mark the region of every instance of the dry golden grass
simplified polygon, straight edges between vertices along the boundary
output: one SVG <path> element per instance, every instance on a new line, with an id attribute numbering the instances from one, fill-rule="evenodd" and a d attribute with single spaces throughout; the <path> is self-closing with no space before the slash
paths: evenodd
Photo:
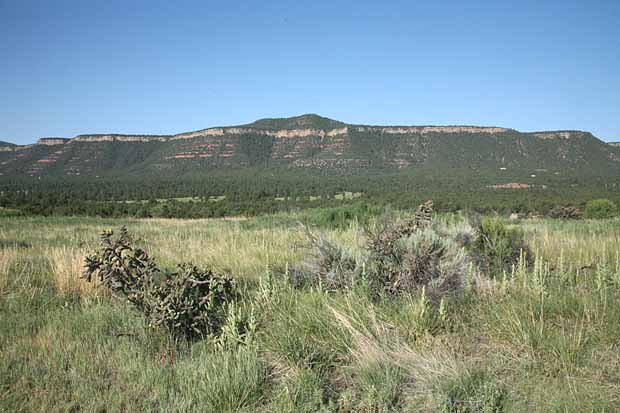
<path id="1" fill-rule="evenodd" d="M 9 282 L 9 272 L 12 265 L 17 256 L 17 250 L 13 248 L 7 248 L 5 249 L 0 249 L 0 294 L 4 294 L 8 288 Z"/>
<path id="2" fill-rule="evenodd" d="M 620 249 L 620 221 L 615 220 L 591 221 L 581 221 L 571 222 L 552 220 L 536 220 L 526 221 L 522 225 L 526 231 L 527 237 L 533 250 L 539 252 L 547 259 L 554 261 L 561 256 L 568 262 L 577 267 L 588 266 L 604 260 L 609 264 L 615 264 L 618 259 L 617 253 Z"/>
<path id="3" fill-rule="evenodd" d="M 44 254 L 47 258 L 49 262 L 55 284 L 58 291 L 65 294 L 70 293 L 84 296 L 98 294 L 100 290 L 97 285 L 96 281 L 89 283 L 82 279 L 81 276 L 83 269 L 85 256 L 89 253 L 85 249 L 66 246 L 65 247 L 49 248 L 44 251 Z"/>
<path id="4" fill-rule="evenodd" d="M 433 396 L 441 392 L 444 384 L 466 379 L 470 374 L 464 363 L 456 359 L 440 341 L 428 336 L 429 342 L 422 340 L 413 347 L 402 340 L 396 333 L 394 327 L 380 320 L 373 308 L 369 307 L 363 317 L 350 306 L 346 309 L 347 313 L 331 309 L 337 324 L 351 336 L 351 343 L 349 350 L 350 363 L 349 368 L 352 372 L 370 371 L 381 366 L 392 366 L 404 373 L 405 399 L 414 404 L 424 411 L 437 411 L 439 406 Z"/>
<path id="5" fill-rule="evenodd" d="M 164 265 L 171 266 L 181 262 L 190 262 L 199 266 L 210 265 L 216 269 L 230 273 L 237 277 L 252 279 L 258 279 L 263 274 L 268 265 L 283 265 L 297 259 L 298 252 L 295 246 L 300 240 L 299 234 L 285 230 L 262 229 L 249 231 L 241 229 L 238 225 L 222 225 L 218 223 L 212 226 L 200 229 L 192 228 L 185 230 L 178 228 L 171 228 L 167 231 L 149 235 L 149 250 L 154 257 Z"/>

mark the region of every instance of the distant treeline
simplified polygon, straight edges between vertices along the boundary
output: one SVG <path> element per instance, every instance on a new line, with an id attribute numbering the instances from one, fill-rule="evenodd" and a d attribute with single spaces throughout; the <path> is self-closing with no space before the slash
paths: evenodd
<path id="1" fill-rule="evenodd" d="M 596 198 L 607 198 L 620 204 L 620 189 L 616 183 L 599 177 L 550 177 L 526 182 L 531 186 L 526 189 L 495 189 L 488 186 L 519 181 L 517 177 L 506 176 L 502 181 L 480 175 L 475 177 L 454 173 L 449 176 L 442 176 L 429 172 L 333 176 L 306 173 L 284 174 L 277 171 L 246 171 L 219 175 L 215 174 L 209 176 L 96 178 L 77 177 L 57 178 L 0 178 L 0 206 L 26 214 L 43 215 L 84 215 L 108 217 L 165 217 L 194 218 L 244 215 L 248 216 L 307 208 L 334 207 L 351 204 L 365 204 L 372 208 L 388 206 L 398 209 L 408 209 L 428 199 L 434 199 L 436 210 L 445 211 L 468 210 L 482 212 L 496 211 L 544 214 L 558 205 L 583 207 L 587 201 Z"/>

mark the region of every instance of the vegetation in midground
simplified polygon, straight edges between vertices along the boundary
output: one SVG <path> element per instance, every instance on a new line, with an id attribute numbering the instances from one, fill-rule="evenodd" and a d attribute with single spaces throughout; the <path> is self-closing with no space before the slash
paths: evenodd
<path id="1" fill-rule="evenodd" d="M 373 280 L 369 239 L 383 224 L 374 218 L 358 224 L 355 219 L 331 226 L 316 210 L 240 220 L 150 220 L 13 216 L 0 218 L 0 411 L 74 410 L 265 411 L 615 411 L 620 409 L 620 341 L 620 310 L 616 304 L 620 298 L 619 220 L 539 220 L 494 221 L 487 234 L 520 233 L 533 258 L 496 268 L 490 277 L 475 261 L 476 224 L 459 215 L 436 215 L 423 235 L 403 236 L 397 253 L 411 261 L 441 266 L 454 261 L 453 250 L 468 256 L 458 292 L 434 297 L 425 285 L 405 291 L 377 290 Z M 233 276 L 239 290 L 222 315 L 216 335 L 187 341 L 171 336 L 166 328 L 153 328 L 141 312 L 103 286 L 80 279 L 85 256 L 100 249 L 100 233 L 124 225 L 143 249 L 156 258 L 159 269 L 174 269 L 179 262 Z M 311 233 L 346 251 L 361 268 L 355 282 L 336 289 L 317 279 L 296 285 L 292 272 L 309 268 L 303 264 L 317 254 L 298 221 L 306 222 Z M 445 249 L 436 261 L 415 261 L 417 251 L 435 251 Z M 415 213 L 395 212 L 389 223 L 407 222 Z"/>
<path id="2" fill-rule="evenodd" d="M 532 178 L 529 174 L 504 172 L 499 179 L 496 170 L 482 170 L 472 177 L 471 171 L 438 166 L 434 168 L 422 168 L 415 171 L 397 171 L 340 176 L 325 176 L 303 171 L 249 170 L 201 175 L 132 177 L 44 177 L 40 179 L 29 177 L 0 177 L 0 207 L 26 215 L 67 216 L 197 218 L 232 216 L 253 216 L 313 208 L 318 210 L 333 209 L 335 214 L 360 214 L 362 208 L 370 208 L 367 212 L 376 216 L 387 205 L 404 211 L 429 199 L 434 200 L 436 210 L 441 212 L 474 211 L 481 213 L 498 213 L 508 215 L 512 213 L 558 216 L 565 215 L 571 208 L 583 211 L 588 200 L 604 198 L 616 203 L 620 203 L 620 187 L 612 178 L 570 173 L 566 171 L 559 175 L 549 173 Z M 529 188 L 513 189 L 493 186 L 512 182 L 525 183 Z"/>

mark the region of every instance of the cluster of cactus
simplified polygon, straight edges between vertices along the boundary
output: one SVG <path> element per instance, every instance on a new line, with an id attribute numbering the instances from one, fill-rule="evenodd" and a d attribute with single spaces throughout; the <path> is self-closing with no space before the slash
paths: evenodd
<path id="1" fill-rule="evenodd" d="M 227 306 L 236 295 L 236 287 L 234 282 L 229 276 L 218 273 L 208 268 L 202 270 L 190 264 L 180 264 L 177 271 L 170 272 L 160 269 L 152 258 L 142 249 L 132 247 L 132 239 L 124 226 L 115 239 L 113 231 L 107 231 L 102 234 L 101 249 L 96 253 L 87 257 L 83 277 L 90 282 L 96 278 L 115 295 L 126 299 L 145 315 L 148 323 L 151 327 L 164 328 L 176 338 L 181 337 L 192 339 L 216 333 L 226 315 Z"/>

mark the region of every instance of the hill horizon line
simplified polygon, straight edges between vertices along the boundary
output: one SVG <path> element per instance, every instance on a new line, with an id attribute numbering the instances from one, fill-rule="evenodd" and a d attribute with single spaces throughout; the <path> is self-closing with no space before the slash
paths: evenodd
<path id="1" fill-rule="evenodd" d="M 6 138 L 0 140 L 0 146 L 25 146 L 43 143 L 54 140 L 59 141 L 68 141 L 79 138 L 108 136 L 113 137 L 131 137 L 160 138 L 164 139 L 178 137 L 213 130 L 241 128 L 264 130 L 315 129 L 325 131 L 346 127 L 392 128 L 468 128 L 484 130 L 495 130 L 504 132 L 511 131 L 529 134 L 556 133 L 582 133 L 589 134 L 606 143 L 617 143 L 616 139 L 605 140 L 597 137 L 589 131 L 577 129 L 555 129 L 524 131 L 513 128 L 491 125 L 457 124 L 414 124 L 374 125 L 362 123 L 348 123 L 319 115 L 315 113 L 307 113 L 301 115 L 286 117 L 271 117 L 261 118 L 249 123 L 234 125 L 224 125 L 210 126 L 205 128 L 172 134 L 136 133 L 112 132 L 82 133 L 72 137 L 60 136 L 43 136 L 35 138 L 35 142 L 27 143 L 15 143 Z"/>

